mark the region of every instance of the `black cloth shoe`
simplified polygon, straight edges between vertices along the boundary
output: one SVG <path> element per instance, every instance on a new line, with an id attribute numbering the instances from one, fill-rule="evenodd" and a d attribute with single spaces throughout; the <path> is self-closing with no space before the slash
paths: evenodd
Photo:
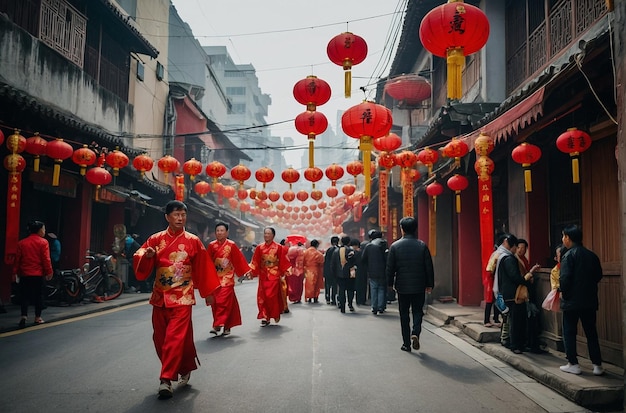
<path id="1" fill-rule="evenodd" d="M 411 347 L 406 345 L 402 345 L 401 350 L 407 352 L 411 352 Z"/>
<path id="2" fill-rule="evenodd" d="M 23 318 L 19 321 L 18 327 L 19 326 L 20 330 L 21 329 L 25 328 L 26 320 L 27 319 Z"/>

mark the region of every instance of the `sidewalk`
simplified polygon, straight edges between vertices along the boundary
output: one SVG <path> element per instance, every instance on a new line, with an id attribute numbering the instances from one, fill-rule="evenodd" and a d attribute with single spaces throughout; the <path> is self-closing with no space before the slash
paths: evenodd
<path id="1" fill-rule="evenodd" d="M 454 303 L 434 303 L 429 305 L 425 320 L 435 325 L 448 329 L 456 335 L 471 343 L 486 353 L 506 363 L 540 383 L 552 389 L 580 406 L 598 411 L 622 411 L 624 384 L 624 370 L 617 366 L 603 363 L 606 373 L 602 376 L 595 376 L 591 374 L 592 366 L 590 361 L 579 357 L 579 361 L 583 371 L 581 375 L 577 375 L 561 372 L 559 366 L 566 363 L 565 354 L 551 349 L 548 353 L 542 354 L 525 353 L 517 355 L 500 344 L 499 335 L 499 329 L 486 327 L 483 324 L 484 309 L 480 307 L 464 307 Z"/>

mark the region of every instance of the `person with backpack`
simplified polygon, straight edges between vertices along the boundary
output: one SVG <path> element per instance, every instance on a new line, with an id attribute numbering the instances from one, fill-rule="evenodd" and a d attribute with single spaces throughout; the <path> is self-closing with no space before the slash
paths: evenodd
<path id="1" fill-rule="evenodd" d="M 385 271 L 387 243 L 380 231 L 372 229 L 368 233 L 370 241 L 365 247 L 362 252 L 361 261 L 361 265 L 366 273 L 369 281 L 371 301 L 371 310 L 374 315 L 381 314 L 386 310 L 387 283 Z"/>
<path id="2" fill-rule="evenodd" d="M 354 298 L 354 289 L 350 287 L 350 280 L 356 277 L 355 258 L 355 251 L 350 245 L 350 237 L 346 235 L 341 237 L 341 245 L 333 251 L 332 266 L 332 272 L 337 281 L 338 289 L 338 300 L 337 304 L 342 314 L 345 313 L 346 300 L 351 311 L 355 311 L 352 302 Z"/>

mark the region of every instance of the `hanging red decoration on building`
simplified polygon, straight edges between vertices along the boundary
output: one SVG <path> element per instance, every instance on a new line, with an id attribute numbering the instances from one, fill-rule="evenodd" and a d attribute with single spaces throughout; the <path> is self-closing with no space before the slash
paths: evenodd
<path id="1" fill-rule="evenodd" d="M 17 246 L 19 239 L 20 213 L 21 199 L 22 173 L 26 166 L 26 161 L 22 156 L 15 152 L 5 156 L 3 164 L 8 171 L 7 201 L 4 260 L 5 264 L 13 265 L 17 254 Z M 17 146 L 17 141 L 13 143 Z"/>
<path id="2" fill-rule="evenodd" d="M 482 279 L 485 280 L 491 276 L 485 269 L 493 251 L 494 239 L 493 209 L 492 188 L 492 183 L 491 174 L 494 169 L 494 164 L 488 155 L 494 150 L 494 142 L 492 138 L 481 132 L 474 142 L 474 147 L 477 159 L 475 163 L 474 168 L 478 175 L 478 180 L 477 185 L 478 189 L 480 238 L 481 251 Z"/>
<path id="3" fill-rule="evenodd" d="M 333 163 L 328 167 L 326 168 L 325 173 L 326 177 L 331 181 L 331 186 L 335 186 L 337 181 L 343 177 L 344 173 L 344 169 L 339 165 L 335 163 Z"/>
<path id="4" fill-rule="evenodd" d="M 129 159 L 127 155 L 120 151 L 117 147 L 116 149 L 111 152 L 107 153 L 105 160 L 108 165 L 112 168 L 113 172 L 113 176 L 119 176 L 119 170 L 125 168 L 129 163 Z"/>
<path id="5" fill-rule="evenodd" d="M 295 83 L 293 90 L 293 95 L 296 100 L 307 107 L 307 111 L 315 111 L 317 106 L 322 105 L 330 100 L 331 94 L 331 87 L 327 82 L 317 77 L 317 76 L 310 75 L 305 78 Z"/>
<path id="6" fill-rule="evenodd" d="M 392 118 L 391 111 L 383 106 L 371 102 L 365 101 L 346 110 L 342 116 L 342 129 L 348 136 L 360 140 L 360 144 L 359 148 L 363 154 L 363 159 L 365 182 L 365 187 L 364 192 L 367 198 L 370 198 L 371 166 L 371 153 L 373 140 L 384 136 L 390 132 L 392 125 Z"/>
<path id="7" fill-rule="evenodd" d="M 195 176 L 200 174 L 202 171 L 202 167 L 203 169 L 202 163 L 194 158 L 192 158 L 183 163 L 183 168 L 182 168 L 184 173 L 190 176 L 190 180 L 193 181 L 195 180 Z"/>
<path id="8" fill-rule="evenodd" d="M 6 145 L 9 150 L 12 154 L 19 153 L 23 152 L 26 147 L 26 138 L 20 134 L 20 129 L 15 129 L 13 134 L 8 137 L 6 141 Z"/>
<path id="9" fill-rule="evenodd" d="M 291 189 L 293 184 L 294 183 L 298 181 L 300 177 L 300 173 L 296 170 L 294 168 L 290 167 L 281 173 L 281 177 L 283 181 L 289 184 L 289 188 Z"/>
<path id="10" fill-rule="evenodd" d="M 462 70 L 465 64 L 465 57 L 479 51 L 487 42 L 490 29 L 488 20 L 484 12 L 479 8 L 469 4 L 465 4 L 462 0 L 448 0 L 448 2 L 433 9 L 424 17 L 420 25 L 419 36 L 424 48 L 434 55 L 445 58 L 447 62 L 448 99 L 460 99 L 462 95 L 462 84 L 461 80 Z"/>
<path id="11" fill-rule="evenodd" d="M 204 198 L 210 191 L 210 184 L 205 181 L 200 181 L 194 184 L 194 191 L 199 195 Z"/>
<path id="12" fill-rule="evenodd" d="M 221 162 L 217 161 L 213 161 L 207 165 L 205 169 L 206 175 L 212 178 L 213 185 L 215 192 L 215 187 L 219 178 L 223 176 L 226 172 L 227 168 Z"/>
<path id="13" fill-rule="evenodd" d="M 557 138 L 556 144 L 558 149 L 562 152 L 569 154 L 571 158 L 573 183 L 580 183 L 579 170 L 579 155 L 590 147 L 592 142 L 591 137 L 585 132 L 576 128 L 569 128 Z"/>
<path id="14" fill-rule="evenodd" d="M 112 175 L 103 167 L 106 161 L 105 158 L 105 154 L 101 153 L 97 160 L 95 167 L 89 169 L 86 173 L 85 177 L 88 182 L 96 186 L 94 193 L 95 195 L 95 200 L 98 201 L 99 197 L 100 190 L 102 186 L 107 185 L 112 181 Z"/>
<path id="15" fill-rule="evenodd" d="M 151 157 L 144 153 L 139 155 L 134 158 L 132 164 L 135 169 L 140 172 L 140 179 L 143 179 L 146 171 L 151 171 L 154 165 L 154 161 Z"/>
<path id="16" fill-rule="evenodd" d="M 231 169 L 230 173 L 232 178 L 239 183 L 240 188 L 243 188 L 244 182 L 245 181 L 251 178 L 251 172 L 249 168 L 244 165 L 240 164 Z"/>
<path id="17" fill-rule="evenodd" d="M 467 144 L 463 141 L 454 137 L 448 144 L 446 144 L 442 150 L 442 154 L 446 157 L 450 158 L 454 158 L 455 162 L 455 166 L 457 169 L 460 165 L 460 159 L 469 153 L 469 148 Z"/>
<path id="18" fill-rule="evenodd" d="M 355 188 L 356 190 L 357 181 L 357 177 L 364 172 L 364 168 L 363 164 L 359 161 L 350 161 L 346 166 L 346 171 L 351 175 L 354 177 L 354 182 Z"/>
<path id="19" fill-rule="evenodd" d="M 266 167 L 260 167 L 255 173 L 255 177 L 257 181 L 262 183 L 263 187 L 264 188 L 265 188 L 267 183 L 272 181 L 274 179 L 275 175 L 273 171 L 270 168 Z"/>
<path id="20" fill-rule="evenodd" d="M 25 151 L 30 154 L 34 156 L 34 160 L 33 169 L 35 172 L 39 172 L 40 160 L 40 156 L 46 154 L 47 141 L 40 137 L 38 133 L 35 133 L 35 135 L 31 137 L 26 139 L 26 144 Z"/>
<path id="21" fill-rule="evenodd" d="M 423 101 L 430 98 L 431 94 L 431 86 L 427 79 L 417 74 L 405 74 L 386 81 L 384 88 L 384 92 L 399 102 L 399 105 L 403 107 L 407 106 L 412 107 L 419 105 Z"/>
<path id="22" fill-rule="evenodd" d="M 530 166 L 541 158 L 541 151 L 539 147 L 535 145 L 524 142 L 512 150 L 511 156 L 513 160 L 518 163 L 521 164 L 524 170 L 524 176 L 525 192 L 532 192 L 532 182 Z"/>
<path id="23" fill-rule="evenodd" d="M 327 46 L 327 54 L 330 60 L 337 65 L 342 66 L 345 72 L 344 81 L 344 94 L 346 98 L 351 98 L 351 72 L 352 66 L 357 65 L 365 60 L 368 51 L 367 44 L 363 38 L 352 33 L 348 32 L 344 32 L 331 39 Z"/>
<path id="24" fill-rule="evenodd" d="M 92 150 L 88 148 L 88 145 L 83 145 L 82 147 L 77 149 L 73 152 L 72 159 L 74 163 L 80 167 L 80 175 L 83 176 L 85 175 L 87 166 L 92 166 L 95 162 L 97 157 L 96 153 Z"/>
<path id="25" fill-rule="evenodd" d="M 185 198 L 185 182 L 184 175 L 180 174 L 178 174 L 175 178 L 175 199 L 182 202 Z"/>
<path id="26" fill-rule="evenodd" d="M 386 135 L 373 140 L 373 145 L 378 151 L 385 152 L 392 152 L 399 148 L 402 144 L 402 139 L 396 134 L 391 132 Z"/>
<path id="27" fill-rule="evenodd" d="M 455 192 L 455 200 L 456 212 L 457 214 L 461 212 L 461 203 L 460 192 L 464 190 L 468 187 L 468 181 L 466 177 L 458 174 L 456 174 L 448 179 L 447 184 L 450 189 Z"/>
<path id="28" fill-rule="evenodd" d="M 73 154 L 73 149 L 71 145 L 65 142 L 60 138 L 55 139 L 47 144 L 46 151 L 47 156 L 53 159 L 54 161 L 52 184 L 52 186 L 58 186 L 60 177 L 61 165 L 64 159 L 70 158 Z"/>
<path id="29" fill-rule="evenodd" d="M 442 185 L 437 182 L 434 182 L 426 186 L 426 193 L 432 198 L 429 204 L 429 240 L 428 242 L 431 253 L 434 257 L 436 254 L 436 237 L 437 239 L 436 222 L 437 197 L 442 194 L 444 189 Z"/>
<path id="30" fill-rule="evenodd" d="M 438 152 L 430 148 L 426 147 L 417 154 L 417 160 L 428 167 L 428 173 L 430 177 L 432 174 L 433 165 L 437 162 L 438 158 Z"/>
<path id="31" fill-rule="evenodd" d="M 170 155 L 164 155 L 157 163 L 157 168 L 163 172 L 165 177 L 165 184 L 169 184 L 168 183 L 169 174 L 175 172 L 181 166 L 178 160 Z"/>

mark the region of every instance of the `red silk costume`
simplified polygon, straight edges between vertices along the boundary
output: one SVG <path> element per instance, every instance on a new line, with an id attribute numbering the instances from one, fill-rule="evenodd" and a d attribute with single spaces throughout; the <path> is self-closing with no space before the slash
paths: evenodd
<path id="1" fill-rule="evenodd" d="M 303 258 L 303 263 L 305 279 L 304 287 L 305 291 L 305 299 L 318 299 L 320 291 L 324 284 L 323 275 L 324 255 L 314 247 L 309 247 L 304 251 Z"/>
<path id="2" fill-rule="evenodd" d="M 258 277 L 259 281 L 257 295 L 257 303 L 259 311 L 257 318 L 268 320 L 273 317 L 276 321 L 280 321 L 280 315 L 285 308 L 281 290 L 281 277 L 289 270 L 290 265 L 282 246 L 273 241 L 270 243 L 264 243 L 257 246 L 254 252 L 250 266 L 253 275 Z"/>
<path id="3" fill-rule="evenodd" d="M 213 293 L 214 301 L 212 305 L 213 320 L 213 327 L 223 326 L 226 330 L 242 324 L 240 309 L 235 292 L 235 275 L 242 276 L 251 270 L 246 260 L 241 251 L 233 241 L 226 239 L 222 241 L 215 240 L 210 243 L 207 248 L 210 258 L 214 265 L 220 280 L 220 287 Z"/>
<path id="4" fill-rule="evenodd" d="M 286 278 L 288 290 L 288 297 L 291 302 L 299 302 L 302 298 L 304 278 L 304 267 L 303 263 L 304 253 L 304 248 L 300 246 L 293 246 L 288 248 L 287 255 L 291 265 L 291 269 L 290 274 Z"/>
<path id="5" fill-rule="evenodd" d="M 198 289 L 202 298 L 210 295 L 220 284 L 214 267 L 210 263 L 206 250 L 198 237 L 183 230 L 175 234 L 168 228 L 149 237 L 134 255 L 133 260 L 136 278 L 141 281 L 147 279 L 155 269 L 156 275 L 150 302 L 153 307 L 152 319 L 154 332 L 153 339 L 157 354 L 162 364 L 160 379 L 165 380 L 178 380 L 178 376 L 197 369 L 196 361 L 197 355 L 193 339 L 193 329 L 191 315 L 191 306 L 195 304 L 194 288 Z M 157 254 L 150 258 L 144 256 L 148 247 L 153 247 Z"/>

